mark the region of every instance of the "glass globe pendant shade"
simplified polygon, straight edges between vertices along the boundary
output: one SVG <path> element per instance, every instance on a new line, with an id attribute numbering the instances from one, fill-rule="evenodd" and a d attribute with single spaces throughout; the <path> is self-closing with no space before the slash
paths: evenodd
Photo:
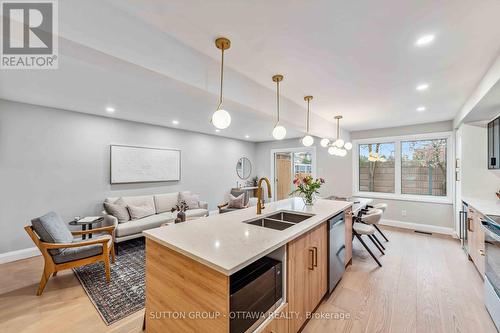
<path id="1" fill-rule="evenodd" d="M 328 153 L 331 155 L 335 155 L 336 153 L 336 149 L 338 148 L 331 146 L 328 148 Z"/>
<path id="2" fill-rule="evenodd" d="M 320 141 L 320 145 L 323 147 L 327 147 L 330 142 L 329 139 L 324 138 Z"/>
<path id="3" fill-rule="evenodd" d="M 277 140 L 281 140 L 285 138 L 286 134 L 286 129 L 284 126 L 278 125 L 276 126 L 275 126 L 272 132 L 273 137 Z"/>
<path id="4" fill-rule="evenodd" d="M 338 156 L 343 157 L 345 157 L 347 154 L 347 150 L 343 149 L 338 149 Z"/>
<path id="5" fill-rule="evenodd" d="M 342 148 L 344 144 L 344 140 L 342 139 L 337 139 L 334 144 L 335 144 L 336 147 L 341 148 Z"/>
<path id="6" fill-rule="evenodd" d="M 302 144 L 307 147 L 311 146 L 314 142 L 314 140 L 312 136 L 308 135 L 307 135 L 302 138 Z"/>
<path id="7" fill-rule="evenodd" d="M 351 142 L 347 142 L 344 144 L 344 148 L 347 150 L 351 150 L 352 148 L 352 144 Z"/>
<path id="8" fill-rule="evenodd" d="M 231 118 L 230 114 L 226 110 L 220 109 L 219 109 L 213 113 L 212 118 L 212 123 L 216 128 L 220 129 L 224 129 L 228 127 L 231 123 Z"/>

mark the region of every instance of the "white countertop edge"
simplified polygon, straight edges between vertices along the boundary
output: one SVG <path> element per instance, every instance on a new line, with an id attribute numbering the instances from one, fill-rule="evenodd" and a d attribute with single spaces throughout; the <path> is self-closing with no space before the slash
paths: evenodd
<path id="1" fill-rule="evenodd" d="M 182 254 L 189 258 L 194 260 L 211 268 L 227 276 L 229 276 L 250 264 L 295 239 L 315 228 L 322 223 L 324 223 L 329 219 L 341 212 L 353 206 L 353 202 L 346 202 L 344 207 L 328 215 L 323 219 L 312 224 L 306 228 L 300 230 L 292 236 L 288 237 L 258 254 L 250 258 L 236 266 L 231 268 L 225 268 L 215 264 L 200 257 L 166 242 L 151 234 L 146 230 L 142 232 L 144 236 L 172 250 Z"/>
<path id="2" fill-rule="evenodd" d="M 495 215 L 500 216 L 500 200 L 494 197 L 490 199 L 478 198 L 471 197 L 467 196 L 461 196 L 461 200 L 471 206 L 482 214 L 485 215 Z"/>

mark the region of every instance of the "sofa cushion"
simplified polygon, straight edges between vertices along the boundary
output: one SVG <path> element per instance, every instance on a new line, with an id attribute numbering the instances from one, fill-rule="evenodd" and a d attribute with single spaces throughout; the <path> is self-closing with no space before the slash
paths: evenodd
<path id="1" fill-rule="evenodd" d="M 143 218 L 155 214 L 155 207 L 147 204 L 146 205 L 138 206 L 133 206 L 131 205 L 127 206 L 129 212 L 132 220 L 135 220 Z"/>
<path id="2" fill-rule="evenodd" d="M 189 209 L 195 209 L 200 208 L 199 205 L 199 196 L 198 194 L 194 194 L 189 191 L 182 191 L 184 192 L 180 192 L 179 198 L 179 202 L 184 201 L 185 201 Z"/>
<path id="3" fill-rule="evenodd" d="M 137 206 L 152 205 L 154 208 L 154 200 L 152 195 L 138 195 L 140 196 L 126 197 L 122 197 L 123 201 L 128 205 L 126 206 Z"/>
<path id="4" fill-rule="evenodd" d="M 174 193 L 159 194 L 154 196 L 155 205 L 156 209 L 156 213 L 170 212 L 171 208 L 172 208 L 177 205 L 179 198 L 179 192 L 172 192 Z"/>
<path id="5" fill-rule="evenodd" d="M 67 226 L 58 214 L 54 212 L 50 212 L 42 216 L 31 220 L 32 226 L 35 231 L 43 242 L 52 243 L 71 243 L 73 240 L 73 236 Z M 61 252 L 61 249 L 52 249 L 48 251 L 52 254 L 57 254 Z"/>
<path id="6" fill-rule="evenodd" d="M 55 263 L 59 264 L 76 260 L 90 257 L 102 254 L 103 248 L 102 244 L 96 244 L 94 245 L 90 245 L 79 247 L 62 249 L 60 253 L 52 256 Z M 108 247 L 110 248 L 112 244 L 112 237 L 109 235 L 104 235 L 97 238 L 108 238 Z M 81 240 L 74 240 L 73 243 L 81 242 Z"/>
<path id="7" fill-rule="evenodd" d="M 140 233 L 145 230 L 155 228 L 160 226 L 164 223 L 173 221 L 175 218 L 175 214 L 168 212 L 152 215 L 144 218 L 123 223 L 119 224 L 116 229 L 115 232 L 116 237 L 122 237 L 136 234 Z"/>
<path id="8" fill-rule="evenodd" d="M 130 215 L 125 202 L 122 198 L 120 198 L 114 202 L 106 201 L 103 204 L 106 212 L 110 215 L 112 215 L 117 218 L 118 222 L 121 223 L 125 222 L 130 220 Z"/>
<path id="9" fill-rule="evenodd" d="M 190 209 L 185 212 L 187 218 L 198 217 L 203 217 L 208 215 L 208 210 L 204 209 Z"/>

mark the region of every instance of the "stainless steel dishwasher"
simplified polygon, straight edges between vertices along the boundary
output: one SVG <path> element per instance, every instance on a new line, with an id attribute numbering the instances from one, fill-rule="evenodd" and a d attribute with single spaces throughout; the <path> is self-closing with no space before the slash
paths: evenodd
<path id="1" fill-rule="evenodd" d="M 329 265 L 328 273 L 329 289 L 330 294 L 334 289 L 342 277 L 345 270 L 345 216 L 343 212 L 331 218 L 328 222 L 328 237 L 329 255 L 328 259 Z"/>

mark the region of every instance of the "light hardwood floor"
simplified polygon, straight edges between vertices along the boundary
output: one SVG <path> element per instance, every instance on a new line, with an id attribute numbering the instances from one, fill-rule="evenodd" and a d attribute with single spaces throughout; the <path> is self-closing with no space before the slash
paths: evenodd
<path id="1" fill-rule="evenodd" d="M 443 237 L 422 235 L 395 229 L 386 229 L 390 240 L 386 253 L 381 259 L 383 266 L 380 270 L 355 239 L 353 265 L 349 267 L 333 294 L 321 304 L 317 312 L 350 314 L 349 320 L 336 320 L 312 319 L 302 332 L 317 332 L 421 332 L 425 333 L 456 332 L 486 333 L 497 332 L 482 302 L 482 281 L 479 274 L 460 249 L 458 241 Z M 16 262 L 0 265 L 0 332 L 66 332 L 118 332 L 129 333 L 141 332 L 143 311 L 138 312 L 110 326 L 105 325 L 71 271 L 60 272 L 57 277 L 51 278 L 42 297 L 34 296 L 43 268 L 43 262 L 41 256 Z"/>

